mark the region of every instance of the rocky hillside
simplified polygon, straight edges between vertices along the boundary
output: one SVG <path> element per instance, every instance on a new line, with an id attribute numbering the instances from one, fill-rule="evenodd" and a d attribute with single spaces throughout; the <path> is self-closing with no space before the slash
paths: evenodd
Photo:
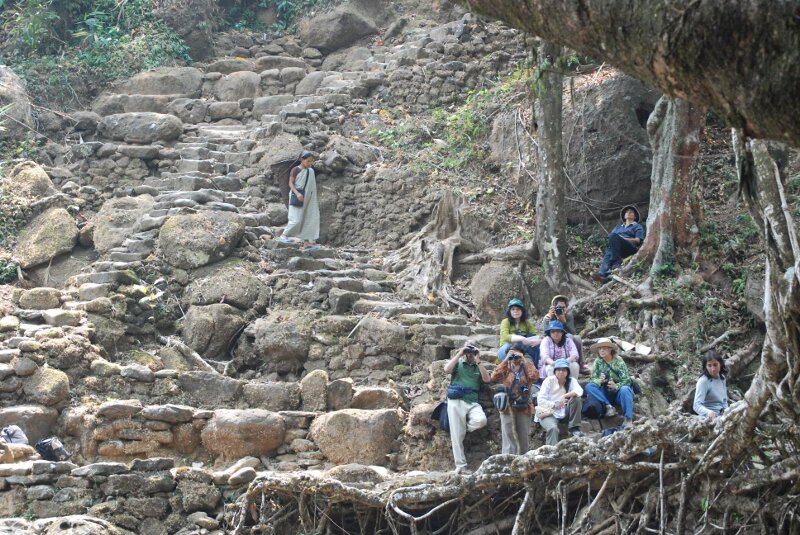
<path id="1" fill-rule="evenodd" d="M 482 21 L 445 3 L 389 10 L 354 1 L 317 14 L 296 35 L 267 40 L 263 35 L 234 32 L 216 37 L 216 57 L 185 67 L 166 67 L 140 74 L 106 89 L 87 110 L 72 113 L 64 143 L 47 142 L 36 160 L 6 166 L 0 194 L 9 210 L 2 224 L 7 253 L 0 261 L 11 285 L 3 286 L 0 325 L 0 426 L 20 424 L 31 441 L 58 435 L 72 455 L 68 462 L 29 460 L 0 466 L 0 527 L 15 533 L 59 533 L 80 525 L 83 533 L 243 533 L 262 521 L 249 506 L 255 488 L 281 481 L 287 488 L 306 477 L 351 489 L 411 487 L 423 476 L 446 481 L 452 463 L 449 438 L 427 417 L 447 386 L 442 362 L 469 339 L 492 361 L 496 350 L 498 314 L 510 297 L 523 296 L 537 314 L 545 312 L 551 297 L 536 268 L 536 252 L 486 214 L 495 206 L 491 198 L 464 207 L 464 226 L 473 246 L 458 249 L 453 280 L 459 282 L 471 316 L 437 296 L 412 291 L 401 275 L 408 266 L 386 258 L 416 237 L 453 183 L 423 167 L 391 141 L 411 132 L 402 126 L 437 109 L 455 113 L 468 98 L 523 68 L 528 48 L 523 35 L 499 23 Z M 658 95 L 638 82 L 603 70 L 581 79 L 568 110 L 576 186 L 572 223 L 614 219 L 619 203 L 645 203 L 649 195 L 645 121 Z M 664 339 L 658 327 L 676 328 L 695 321 L 720 291 L 698 276 L 664 282 L 668 306 L 654 311 L 651 303 L 631 301 L 615 311 L 625 287 L 577 304 L 586 341 L 611 333 L 653 346 L 653 354 L 626 353 L 646 387 L 636 413 L 644 419 L 685 402 L 689 369 L 680 369 L 689 350 L 677 336 Z M 275 240 L 286 220 L 286 179 L 291 161 L 304 149 L 319 152 L 323 248 L 311 251 Z M 507 184 L 506 199 L 522 204 L 532 144 L 521 139 L 518 101 L 511 108 L 493 111 L 485 163 Z M 466 445 L 472 467 L 499 451 L 499 420 L 488 391 L 480 398 L 489 415 L 489 428 L 469 436 Z M 722 342 L 750 350 L 749 332 L 736 326 L 750 317 L 738 308 L 702 336 L 706 342 L 734 329 Z M 282 534 L 301 525 L 291 510 L 268 521 Z M 418 162 L 440 143 L 435 139 L 419 143 Z M 599 438 L 600 423 L 585 423 L 591 441 Z M 610 187 L 620 195 L 609 203 L 605 195 Z M 540 431 L 534 431 L 533 447 L 543 444 Z M 608 186 L 614 173 L 626 177 Z"/>

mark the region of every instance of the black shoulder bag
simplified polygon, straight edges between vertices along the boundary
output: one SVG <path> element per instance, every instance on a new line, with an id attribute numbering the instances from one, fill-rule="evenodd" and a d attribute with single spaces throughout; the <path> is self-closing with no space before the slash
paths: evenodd
<path id="1" fill-rule="evenodd" d="M 303 207 L 304 203 L 304 200 L 300 200 L 295 194 L 293 190 L 290 190 L 290 194 L 289 201 L 290 206 Z M 306 180 L 302 188 L 295 183 L 295 188 L 301 195 L 305 196 L 305 187 L 308 180 L 308 176 L 310 172 L 310 168 L 305 169 L 306 176 Z M 298 178 L 299 180 L 300 173 L 298 173 Z"/>

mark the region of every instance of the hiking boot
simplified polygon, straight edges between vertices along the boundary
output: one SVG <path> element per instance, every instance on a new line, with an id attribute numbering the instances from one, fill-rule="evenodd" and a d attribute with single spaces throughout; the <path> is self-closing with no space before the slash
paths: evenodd
<path id="1" fill-rule="evenodd" d="M 631 423 L 633 422 L 632 418 L 624 418 L 623 420 L 622 427 L 624 428 L 628 427 L 633 424 Z"/>
<path id="2" fill-rule="evenodd" d="M 579 428 L 575 428 L 570 430 L 570 434 L 574 437 L 580 438 L 585 437 L 585 433 L 583 433 Z"/>
<path id="3" fill-rule="evenodd" d="M 595 281 L 600 283 L 603 284 L 607 283 L 609 281 L 609 277 L 603 275 L 598 272 L 595 272 L 591 274 L 591 278 Z"/>
<path id="4" fill-rule="evenodd" d="M 616 416 L 618 414 L 616 409 L 611 405 L 606 405 L 605 409 L 606 408 L 604 417 L 606 418 L 610 418 Z"/>

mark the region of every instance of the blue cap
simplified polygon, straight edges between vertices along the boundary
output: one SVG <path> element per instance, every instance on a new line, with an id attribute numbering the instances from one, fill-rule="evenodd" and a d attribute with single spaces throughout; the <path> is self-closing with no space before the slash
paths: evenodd
<path id="1" fill-rule="evenodd" d="M 569 362 L 565 359 L 561 358 L 563 359 L 557 359 L 554 364 L 554 371 L 558 369 L 565 369 L 569 370 L 570 369 Z"/>
<path id="2" fill-rule="evenodd" d="M 509 301 L 507 306 L 507 310 L 510 310 L 510 308 L 516 306 L 525 310 L 525 307 L 523 301 L 517 298 L 514 298 Z"/>
<path id="3" fill-rule="evenodd" d="M 557 320 L 551 320 L 544 334 L 547 336 L 551 331 L 555 330 L 559 330 L 563 332 L 566 332 L 565 326 L 561 321 Z"/>

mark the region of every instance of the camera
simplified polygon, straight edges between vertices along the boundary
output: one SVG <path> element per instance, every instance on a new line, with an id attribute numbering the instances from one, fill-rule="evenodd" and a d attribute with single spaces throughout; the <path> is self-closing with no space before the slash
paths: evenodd
<path id="1" fill-rule="evenodd" d="M 563 307 L 559 306 L 557 306 L 556 308 L 555 306 L 555 311 L 556 315 L 563 315 L 564 311 Z"/>

